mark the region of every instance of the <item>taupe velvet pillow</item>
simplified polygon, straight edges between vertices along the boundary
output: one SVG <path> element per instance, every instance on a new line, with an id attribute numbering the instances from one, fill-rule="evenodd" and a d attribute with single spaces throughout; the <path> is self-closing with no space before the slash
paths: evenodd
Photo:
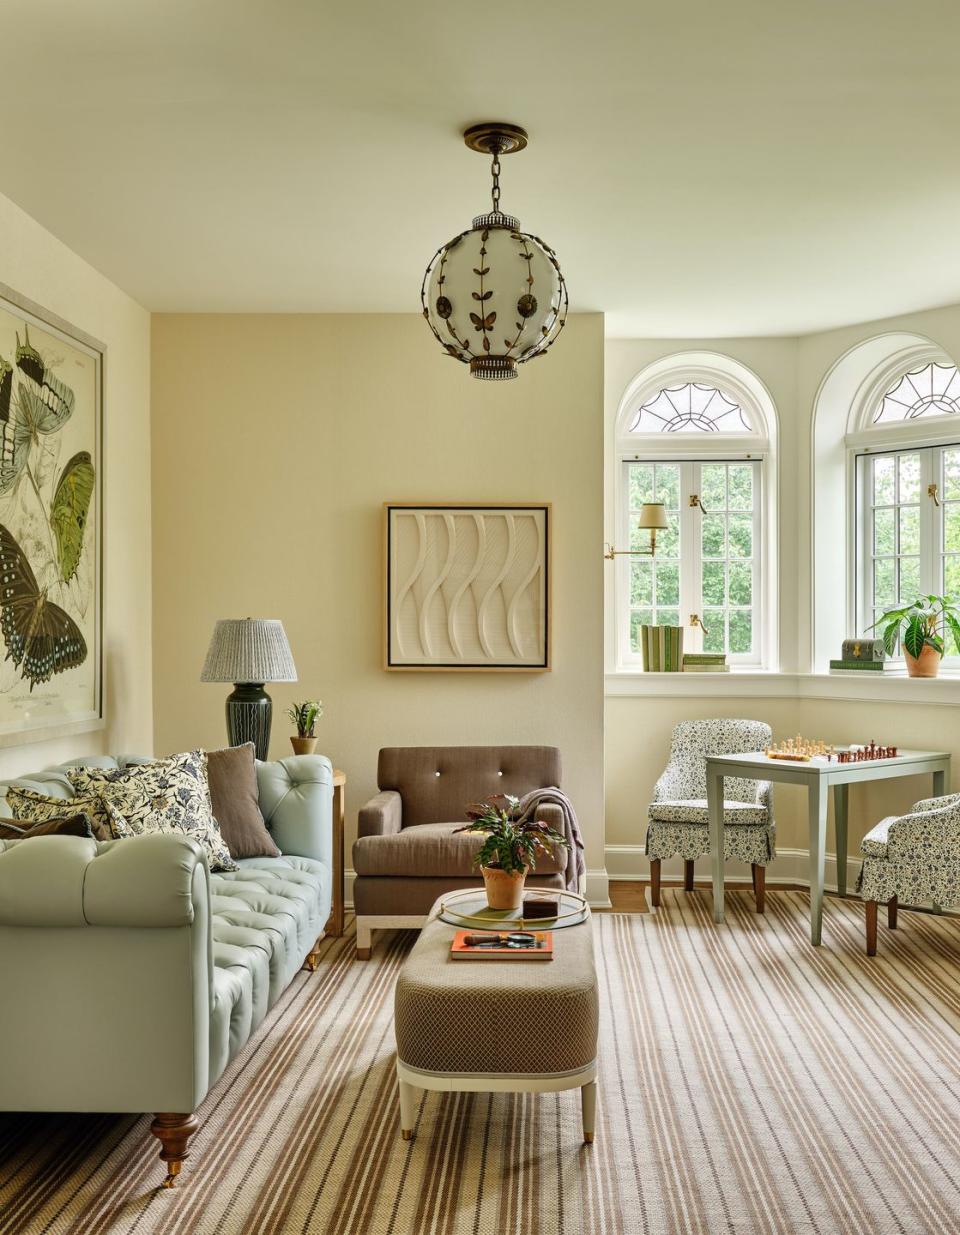
<path id="1" fill-rule="evenodd" d="M 93 831 L 88 816 L 82 813 L 61 817 L 55 817 L 43 820 L 34 821 L 0 818 L 0 840 L 15 840 L 47 835 L 68 835 L 89 838 L 93 838 Z"/>
<path id="2" fill-rule="evenodd" d="M 269 834 L 259 807 L 255 759 L 253 742 L 238 746 L 207 752 L 207 773 L 213 814 L 219 824 L 222 837 L 233 858 L 261 857 L 279 857 L 280 851 Z"/>

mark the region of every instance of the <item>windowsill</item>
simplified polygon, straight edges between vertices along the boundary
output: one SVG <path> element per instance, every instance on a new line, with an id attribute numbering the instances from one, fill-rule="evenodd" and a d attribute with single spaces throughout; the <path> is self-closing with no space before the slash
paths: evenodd
<path id="1" fill-rule="evenodd" d="M 810 673 L 785 673 L 767 670 L 732 670 L 728 673 L 672 673 L 623 670 L 605 676 L 605 696 L 610 697 L 680 698 L 747 698 L 826 699 L 960 706 L 960 673 L 943 673 L 935 679 L 910 678 L 905 674 L 886 673 L 860 677 L 848 674 Z"/>

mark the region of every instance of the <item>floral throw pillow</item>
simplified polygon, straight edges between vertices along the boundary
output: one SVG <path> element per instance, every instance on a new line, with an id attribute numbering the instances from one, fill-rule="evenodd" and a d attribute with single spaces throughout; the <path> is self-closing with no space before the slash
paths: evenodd
<path id="1" fill-rule="evenodd" d="M 84 793 L 70 799 L 50 796 L 28 788 L 11 785 L 7 792 L 7 801 L 15 819 L 24 821 L 41 822 L 62 818 L 68 815 L 83 814 L 89 818 L 94 837 L 101 841 L 113 839 L 114 834 L 103 802 L 98 794 Z"/>
<path id="2" fill-rule="evenodd" d="M 238 870 L 225 844 L 211 810 L 204 751 L 197 751 L 174 756 L 170 759 L 118 769 L 77 767 L 68 769 L 67 774 L 78 794 L 96 793 L 103 799 L 113 836 L 122 837 L 158 832 L 174 832 L 186 835 L 200 844 L 206 852 L 211 870 Z"/>

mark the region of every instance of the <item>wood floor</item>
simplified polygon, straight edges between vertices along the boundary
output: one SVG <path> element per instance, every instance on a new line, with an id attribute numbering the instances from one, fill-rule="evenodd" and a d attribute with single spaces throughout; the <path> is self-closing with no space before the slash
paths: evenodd
<path id="1" fill-rule="evenodd" d="M 650 913 L 648 887 L 649 881 L 633 881 L 611 880 L 609 884 L 610 908 L 607 912 L 632 913 Z M 725 890 L 745 889 L 750 887 L 749 882 L 725 881 Z M 661 887 L 682 886 L 682 880 L 662 880 Z M 800 885 L 779 885 L 775 890 L 799 890 Z M 706 881 L 697 881 L 695 887 L 708 889 L 711 885 Z"/>

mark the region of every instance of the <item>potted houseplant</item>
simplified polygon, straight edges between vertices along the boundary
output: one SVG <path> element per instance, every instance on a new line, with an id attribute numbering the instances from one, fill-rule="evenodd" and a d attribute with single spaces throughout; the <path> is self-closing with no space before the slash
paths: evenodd
<path id="1" fill-rule="evenodd" d="M 951 596 L 929 594 L 918 598 L 904 606 L 885 611 L 871 629 L 880 629 L 887 653 L 892 655 L 898 641 L 902 644 L 909 677 L 936 677 L 945 648 L 944 634 L 948 628 L 955 647 L 960 651 L 960 608 Z"/>
<path id="2" fill-rule="evenodd" d="M 322 715 L 323 711 L 322 703 L 316 699 L 293 704 L 285 713 L 297 729 L 297 736 L 290 739 L 295 754 L 311 754 L 315 752 L 318 740 L 315 734 L 315 724 Z"/>
<path id="3" fill-rule="evenodd" d="M 473 860 L 483 874 L 489 908 L 496 910 L 517 909 L 521 904 L 527 872 L 535 868 L 538 855 L 548 853 L 550 845 L 570 848 L 565 838 L 547 825 L 531 818 L 520 819 L 520 799 L 510 795 L 494 795 L 482 802 L 468 807 L 466 813 L 469 822 L 456 831 L 486 834 L 483 843 Z"/>

